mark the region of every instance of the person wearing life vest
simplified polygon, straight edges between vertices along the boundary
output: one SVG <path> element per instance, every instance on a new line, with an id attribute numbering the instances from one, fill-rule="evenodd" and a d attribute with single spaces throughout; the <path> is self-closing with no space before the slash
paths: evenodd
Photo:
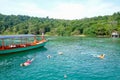
<path id="1" fill-rule="evenodd" d="M 99 58 L 103 59 L 105 56 L 105 54 L 102 54 L 98 56 Z"/>

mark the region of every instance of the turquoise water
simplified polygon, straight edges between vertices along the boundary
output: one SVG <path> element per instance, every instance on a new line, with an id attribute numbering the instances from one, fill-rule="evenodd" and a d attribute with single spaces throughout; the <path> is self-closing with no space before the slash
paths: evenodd
<path id="1" fill-rule="evenodd" d="M 120 39 L 106 38 L 90 38 L 72 37 L 48 37 L 49 41 L 46 45 L 45 47 L 27 51 L 11 54 L 4 55 L 0 55 L 0 80 L 119 80 L 120 78 Z M 30 59 L 34 57 L 35 59 L 29 66 L 25 67 L 21 67 L 20 64 L 24 62 L 29 58 Z M 98 55 L 103 53 L 104 55 L 105 53 L 105 57 L 106 58 L 102 59 L 97 58 Z M 51 55 L 51 59 L 47 58 L 47 55 Z M 61 55 L 57 54 L 60 52 L 64 53 Z"/>

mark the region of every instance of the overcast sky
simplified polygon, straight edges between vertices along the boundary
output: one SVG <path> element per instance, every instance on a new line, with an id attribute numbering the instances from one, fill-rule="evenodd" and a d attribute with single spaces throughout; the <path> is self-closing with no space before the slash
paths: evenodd
<path id="1" fill-rule="evenodd" d="M 101 16 L 106 15 L 111 15 L 115 12 L 120 12 L 120 0 L 0 0 L 0 13 L 7 15 L 12 15 L 10 14 L 17 15 L 25 15 L 37 17 L 44 17 L 49 16 L 49 18 L 66 19 L 79 19 L 87 17 Z"/>

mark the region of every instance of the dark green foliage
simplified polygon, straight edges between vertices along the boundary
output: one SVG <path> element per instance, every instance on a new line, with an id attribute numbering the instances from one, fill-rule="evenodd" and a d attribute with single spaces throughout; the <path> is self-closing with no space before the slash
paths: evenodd
<path id="1" fill-rule="evenodd" d="M 50 19 L 48 16 L 45 18 L 32 17 L 19 15 L 4 15 L 0 14 L 0 32 L 1 36 L 3 34 L 41 34 L 43 32 L 47 35 L 52 35 L 65 36 L 78 35 L 85 34 L 83 35 L 98 36 L 110 36 L 113 31 L 115 30 L 119 32 L 120 34 L 120 12 L 117 12 L 112 15 L 106 16 L 101 16 L 90 18 L 86 18 L 78 20 L 71 20 L 55 19 Z"/>

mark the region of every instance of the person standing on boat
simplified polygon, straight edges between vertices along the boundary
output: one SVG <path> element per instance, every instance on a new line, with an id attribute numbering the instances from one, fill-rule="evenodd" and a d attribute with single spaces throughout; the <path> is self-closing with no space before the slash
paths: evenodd
<path id="1" fill-rule="evenodd" d="M 44 34 L 43 32 L 41 37 L 43 41 L 45 38 L 44 39 Z"/>
<path id="2" fill-rule="evenodd" d="M 46 40 L 44 36 L 44 33 L 42 33 L 41 37 L 41 41 L 39 42 L 46 42 Z"/>

